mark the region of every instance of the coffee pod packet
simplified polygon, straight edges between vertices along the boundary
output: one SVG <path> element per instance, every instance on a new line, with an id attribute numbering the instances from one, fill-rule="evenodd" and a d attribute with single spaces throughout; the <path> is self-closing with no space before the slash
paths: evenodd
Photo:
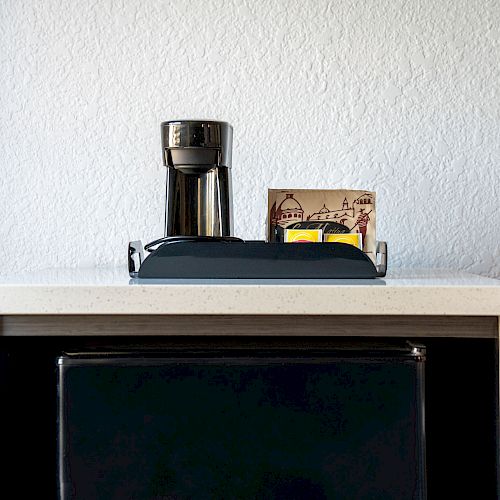
<path id="1" fill-rule="evenodd" d="M 351 245 L 356 247 L 361 250 L 363 249 L 362 241 L 362 237 L 361 233 L 349 233 L 345 234 L 324 234 L 324 242 L 329 243 L 343 243 Z"/>
<path id="2" fill-rule="evenodd" d="M 323 241 L 323 234 L 322 230 L 318 229 L 314 230 L 302 230 L 286 229 L 285 232 L 284 243 L 318 243 Z"/>

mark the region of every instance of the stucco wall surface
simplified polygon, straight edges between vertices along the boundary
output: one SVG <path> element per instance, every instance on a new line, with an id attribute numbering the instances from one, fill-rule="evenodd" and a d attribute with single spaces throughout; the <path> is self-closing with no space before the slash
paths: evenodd
<path id="1" fill-rule="evenodd" d="M 391 266 L 452 267 L 500 278 L 500 3 L 496 0 L 345 1 L 303 0 L 150 1 L 4 0 L 0 1 L 0 223 L 2 270 L 26 271 L 57 266 L 61 267 L 125 264 L 127 241 L 133 239 L 149 240 L 162 234 L 164 171 L 161 165 L 159 122 L 175 118 L 208 118 L 228 120 L 234 127 L 233 181 L 236 236 L 264 238 L 267 188 L 355 188 L 378 191 L 378 238 L 389 241 Z"/>

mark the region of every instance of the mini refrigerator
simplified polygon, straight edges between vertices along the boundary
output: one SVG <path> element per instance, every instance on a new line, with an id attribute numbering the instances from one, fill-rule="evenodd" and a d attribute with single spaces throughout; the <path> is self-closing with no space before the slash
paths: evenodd
<path id="1" fill-rule="evenodd" d="M 58 404 L 59 492 L 61 500 L 274 499 L 426 499 L 424 419 L 424 372 L 425 348 L 408 343 L 399 346 L 345 345 L 323 349 L 181 349 L 66 353 L 58 358 L 59 386 Z"/>

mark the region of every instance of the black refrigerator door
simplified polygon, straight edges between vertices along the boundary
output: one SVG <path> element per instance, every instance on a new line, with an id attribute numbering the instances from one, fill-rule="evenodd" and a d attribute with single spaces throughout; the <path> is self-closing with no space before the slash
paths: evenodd
<path id="1" fill-rule="evenodd" d="M 335 352 L 302 357 L 263 354 L 207 356 L 203 354 L 130 356 L 108 354 L 104 356 L 83 355 L 59 357 L 59 470 L 60 498 L 64 500 L 255 499 L 425 499 L 423 412 L 423 356 L 384 351 L 380 355 L 358 351 L 355 355 Z"/>

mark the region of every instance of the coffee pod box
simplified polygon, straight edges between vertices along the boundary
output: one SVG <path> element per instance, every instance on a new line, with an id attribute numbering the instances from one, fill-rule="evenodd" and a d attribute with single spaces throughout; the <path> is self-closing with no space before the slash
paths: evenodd
<path id="1" fill-rule="evenodd" d="M 268 204 L 267 237 L 270 242 L 276 242 L 277 228 L 296 230 L 322 230 L 324 242 L 328 234 L 340 234 L 357 233 L 361 234 L 362 249 L 375 263 L 376 259 L 376 192 L 361 190 L 348 190 L 342 189 L 334 190 L 298 189 L 285 190 L 281 189 L 268 189 Z"/>

